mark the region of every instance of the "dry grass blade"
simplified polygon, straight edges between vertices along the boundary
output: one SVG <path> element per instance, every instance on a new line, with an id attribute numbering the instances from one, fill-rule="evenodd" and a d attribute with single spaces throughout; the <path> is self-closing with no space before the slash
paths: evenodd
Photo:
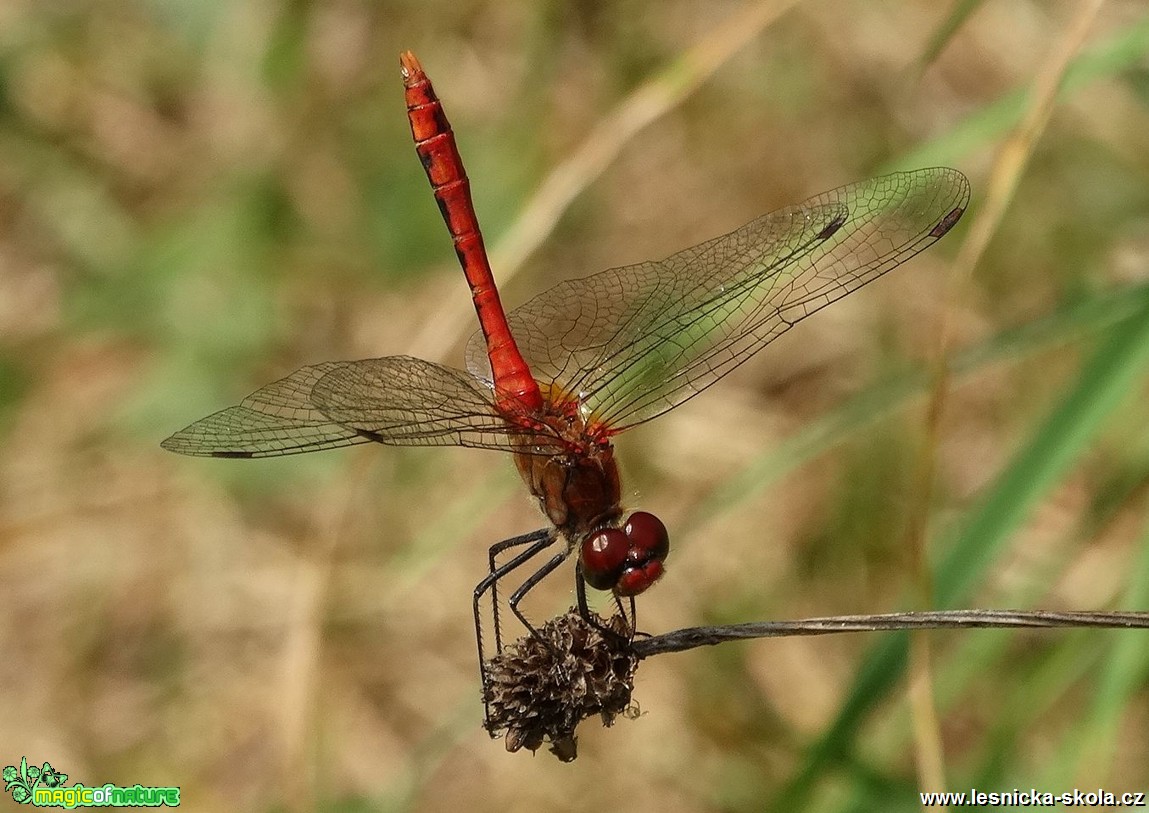
<path id="1" fill-rule="evenodd" d="M 315 545 L 297 559 L 292 605 L 285 608 L 286 634 L 282 652 L 281 702 L 278 706 L 282 760 L 282 780 L 291 790 L 296 810 L 313 809 L 316 792 L 311 773 L 304 769 L 308 761 L 307 744 L 315 735 L 323 644 L 323 626 L 328 617 L 332 572 L 335 555 L 341 543 L 347 537 L 354 509 L 361 494 L 354 484 L 363 481 L 372 462 L 370 455 L 358 454 L 347 467 L 342 488 L 333 491 L 321 515 L 324 528 L 315 535 Z"/>

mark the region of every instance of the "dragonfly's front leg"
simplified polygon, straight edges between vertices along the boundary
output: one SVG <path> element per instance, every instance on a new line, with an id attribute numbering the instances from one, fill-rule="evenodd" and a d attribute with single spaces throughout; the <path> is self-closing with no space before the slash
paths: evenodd
<path id="1" fill-rule="evenodd" d="M 631 640 L 636 633 L 637 625 L 636 600 L 634 596 L 628 596 L 629 612 L 623 602 L 623 597 L 612 591 L 612 596 L 619 615 L 624 619 L 627 635 L 621 635 L 615 630 L 599 622 L 599 616 L 591 611 L 588 604 L 586 589 L 587 583 L 582 572 L 581 562 L 576 569 L 576 592 L 578 612 L 583 619 L 602 634 L 618 639 Z"/>
<path id="2" fill-rule="evenodd" d="M 481 600 L 486 593 L 490 591 L 492 598 L 492 616 L 497 655 L 502 652 L 502 645 L 497 588 L 498 581 L 554 543 L 558 537 L 552 529 L 541 529 L 534 532 L 502 541 L 489 548 L 489 573 L 476 585 L 473 596 L 473 611 L 481 682 L 486 710 L 489 681 L 486 669 L 486 654 L 483 646 Z M 502 552 L 525 545 L 529 546 L 504 564 L 496 566 L 496 559 Z M 522 617 L 516 610 L 516 616 Z"/>

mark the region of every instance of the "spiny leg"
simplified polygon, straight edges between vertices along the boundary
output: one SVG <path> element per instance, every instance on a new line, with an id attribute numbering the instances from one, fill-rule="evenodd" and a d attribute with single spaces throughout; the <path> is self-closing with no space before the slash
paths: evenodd
<path id="1" fill-rule="evenodd" d="M 541 566 L 522 583 L 512 594 L 508 601 L 510 609 L 531 634 L 541 639 L 540 635 L 519 609 L 519 604 L 527 593 L 564 562 L 570 554 L 569 550 L 563 550 Z"/>
<path id="2" fill-rule="evenodd" d="M 591 612 L 587 599 L 586 586 L 586 580 L 582 573 L 580 563 L 576 570 L 576 589 L 577 605 L 580 616 L 589 624 L 602 634 L 611 636 L 615 638 L 632 638 L 635 633 L 637 624 L 636 605 L 634 596 L 628 596 L 630 611 L 628 616 L 620 596 L 612 591 L 612 596 L 619 613 L 623 617 L 630 634 L 626 636 L 620 636 L 618 632 L 600 623 L 597 614 Z"/>
<path id="3" fill-rule="evenodd" d="M 536 542 L 552 533 L 549 529 L 540 529 L 533 532 L 515 537 L 496 543 L 489 548 L 489 575 L 494 575 L 497 571 L 496 560 L 499 555 L 512 548 Z M 496 653 L 502 652 L 501 633 L 501 627 L 499 618 L 498 579 L 496 578 L 489 583 L 492 603 L 492 615 L 495 633 Z M 476 608 L 476 623 L 477 629 L 479 622 L 478 611 Z M 476 591 L 485 584 L 485 580 L 477 586 Z M 482 652 L 479 659 L 482 660 Z"/>
<path id="4" fill-rule="evenodd" d="M 637 617 L 635 596 L 627 596 L 627 603 L 629 606 L 629 610 L 624 606 L 623 599 L 616 593 L 612 593 L 619 615 L 623 618 L 631 638 L 636 634 L 637 628 Z"/>
<path id="5" fill-rule="evenodd" d="M 491 571 L 475 587 L 473 598 L 473 608 L 481 685 L 483 694 L 485 719 L 489 719 L 488 694 L 489 684 L 482 635 L 482 623 L 480 605 L 483 595 L 494 587 L 498 580 L 556 542 L 557 537 L 552 530 L 544 529 L 498 543 L 492 549 L 491 559 L 504 550 L 529 543 L 529 547 L 499 567 L 492 567 Z M 501 634 L 498 628 L 497 609 L 495 617 L 497 652 L 501 652 Z"/>

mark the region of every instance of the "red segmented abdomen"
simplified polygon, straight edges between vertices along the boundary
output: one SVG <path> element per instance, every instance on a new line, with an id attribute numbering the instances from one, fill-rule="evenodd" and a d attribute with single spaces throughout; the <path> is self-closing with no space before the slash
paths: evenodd
<path id="1" fill-rule="evenodd" d="M 493 374 L 497 407 L 507 416 L 535 413 L 543 407 L 542 394 L 511 334 L 495 283 L 472 202 L 469 184 L 452 130 L 431 84 L 412 52 L 404 52 L 400 57 L 409 119 L 416 147 L 450 233 L 461 265 L 468 282 L 486 343 Z"/>

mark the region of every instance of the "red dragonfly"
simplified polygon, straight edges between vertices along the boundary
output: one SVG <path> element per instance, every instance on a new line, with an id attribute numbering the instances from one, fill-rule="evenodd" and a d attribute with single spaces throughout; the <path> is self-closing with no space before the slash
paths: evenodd
<path id="1" fill-rule="evenodd" d="M 667 529 L 655 516 L 641 511 L 624 516 L 612 437 L 664 413 L 705 390 L 802 319 L 886 273 L 944 236 L 963 215 L 970 195 L 967 179 L 955 169 L 933 168 L 894 174 L 846 186 L 762 216 L 735 231 L 660 260 L 617 268 L 560 284 L 506 314 L 494 281 L 455 138 L 431 84 L 413 53 L 400 58 L 411 131 L 468 282 L 481 328 L 467 345 L 465 371 L 406 356 L 318 364 L 303 368 L 167 438 L 162 447 L 178 453 L 228 458 L 253 458 L 300 453 L 367 442 L 400 445 L 457 445 L 510 451 L 522 477 L 552 526 L 492 546 L 489 573 L 474 590 L 477 629 L 480 599 L 506 574 L 558 543 L 557 552 L 515 590 L 507 604 L 528 629 L 533 629 L 518 607 L 527 591 L 577 551 L 576 586 L 585 615 L 585 584 L 632 600 L 661 577 L 669 547 Z M 515 548 L 522 550 L 497 567 L 497 556 Z M 496 615 L 496 649 L 501 649 Z"/>

